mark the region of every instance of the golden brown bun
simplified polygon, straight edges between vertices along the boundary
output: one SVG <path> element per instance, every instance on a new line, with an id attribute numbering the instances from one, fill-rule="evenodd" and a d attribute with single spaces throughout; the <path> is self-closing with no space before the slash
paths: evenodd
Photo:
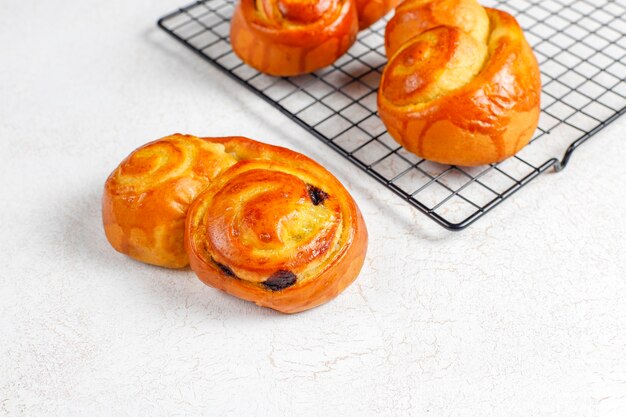
<path id="1" fill-rule="evenodd" d="M 317 163 L 302 155 L 286 149 L 260 143 L 241 137 L 210 139 L 224 146 L 239 162 L 220 175 L 198 196 L 190 209 L 187 219 L 185 240 L 192 268 L 203 282 L 237 297 L 286 313 L 294 313 L 315 307 L 335 297 L 356 278 L 364 262 L 367 244 L 367 231 L 361 214 L 353 199 L 337 179 Z"/>
<path id="2" fill-rule="evenodd" d="M 394 53 L 383 73 L 378 95 L 378 111 L 391 136 L 407 149 L 423 158 L 446 164 L 471 166 L 498 162 L 514 154 L 529 142 L 537 126 L 540 109 L 541 82 L 537 61 L 516 20 L 505 12 L 486 8 L 490 26 L 487 44 L 483 43 L 470 33 L 453 26 L 439 26 L 412 37 Z"/>
<path id="3" fill-rule="evenodd" d="M 402 0 L 356 0 L 356 5 L 358 14 L 359 26 L 360 30 L 367 28 L 384 16 L 398 4 Z"/>
<path id="4" fill-rule="evenodd" d="M 139 148 L 129 155 L 113 172 L 106 181 L 102 209 L 105 233 L 111 245 L 118 251 L 143 262 L 171 268 L 182 268 L 189 263 L 184 247 L 184 223 L 188 207 L 199 192 L 203 190 L 215 176 L 235 163 L 235 159 L 224 151 L 223 145 L 206 141 L 193 136 L 175 134 L 150 143 Z"/>
<path id="5" fill-rule="evenodd" d="M 242 0 L 237 3 L 231 23 L 230 38 L 234 52 L 247 64 L 264 73 L 277 76 L 292 76 L 311 72 L 329 65 L 346 52 L 355 41 L 358 30 L 357 12 L 353 0 Z"/>

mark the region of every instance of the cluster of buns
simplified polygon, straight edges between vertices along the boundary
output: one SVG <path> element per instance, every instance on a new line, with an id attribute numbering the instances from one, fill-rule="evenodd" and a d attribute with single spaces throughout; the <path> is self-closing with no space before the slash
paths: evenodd
<path id="1" fill-rule="evenodd" d="M 446 164 L 470 166 L 498 162 L 514 154 L 529 142 L 537 126 L 540 110 L 541 81 L 537 61 L 515 18 L 503 11 L 483 7 L 475 0 L 406 0 L 398 8 L 386 27 L 385 42 L 388 63 L 383 72 L 378 93 L 378 111 L 391 136 L 405 148 L 423 158 Z"/>
<path id="2" fill-rule="evenodd" d="M 385 45 L 388 61 L 382 76 L 378 94 L 378 111 L 391 136 L 408 150 L 423 158 L 446 164 L 471 166 L 498 162 L 514 154 L 529 142 L 537 126 L 539 117 L 541 84 L 537 61 L 515 18 L 503 11 L 483 7 L 475 0 L 406 0 L 400 4 L 386 28 Z M 349 48 L 355 40 L 358 31 L 379 19 L 401 0 L 240 0 L 234 12 L 230 33 L 233 50 L 244 61 L 261 72 L 279 76 L 290 76 L 311 72 L 331 64 Z"/>
<path id="3" fill-rule="evenodd" d="M 307 310 L 334 298 L 356 278 L 364 262 L 368 236 L 362 215 L 351 196 L 335 177 L 317 163 L 296 152 L 240 137 L 204 138 L 176 134 L 142 146 L 125 159 L 106 181 L 103 203 L 103 219 L 106 235 L 113 248 L 140 261 L 170 268 L 182 268 L 189 264 L 203 282 L 240 298 L 287 313 Z M 410 151 L 426 159 L 453 165 L 477 165 L 502 161 L 528 143 L 538 123 L 541 84 L 537 62 L 516 20 L 505 12 L 480 6 L 476 0 L 405 0 L 386 27 L 385 46 L 389 61 L 383 73 L 378 94 L 378 111 L 391 136 Z M 376 21 L 397 4 L 399 0 L 240 0 L 234 12 L 230 36 L 234 51 L 247 63 L 265 73 L 285 76 L 306 73 L 331 64 L 353 44 L 357 31 Z"/>
<path id="4" fill-rule="evenodd" d="M 378 20 L 394 7 L 400 0 L 240 0 L 235 9 L 231 22 L 230 39 L 234 52 L 247 64 L 264 73 L 277 76 L 293 76 L 312 72 L 331 64 L 348 50 L 355 40 L 358 31 L 367 27 Z"/>
<path id="5" fill-rule="evenodd" d="M 134 151 L 115 169 L 106 182 L 103 200 L 103 219 L 106 236 L 115 249 L 143 262 L 171 268 L 182 268 L 189 264 L 203 282 L 240 298 L 287 313 L 294 313 L 315 307 L 335 297 L 356 278 L 363 264 L 367 246 L 367 232 L 363 218 L 354 200 L 337 179 L 320 165 L 301 154 L 241 137 L 205 138 L 176 134 L 145 145 Z"/>

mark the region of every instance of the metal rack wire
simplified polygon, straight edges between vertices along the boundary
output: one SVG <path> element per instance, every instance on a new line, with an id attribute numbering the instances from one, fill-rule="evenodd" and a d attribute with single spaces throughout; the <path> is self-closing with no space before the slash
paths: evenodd
<path id="1" fill-rule="evenodd" d="M 229 28 L 235 0 L 202 0 L 184 7 L 160 19 L 157 24 L 176 39 L 275 107 L 430 218 L 449 230 L 462 230 L 550 168 L 560 171 L 565 167 L 575 149 L 626 111 L 626 0 L 484 0 L 483 5 L 504 10 L 516 16 L 535 52 L 542 72 L 542 111 L 538 128 L 529 145 L 516 155 L 498 164 L 472 168 L 441 165 L 421 159 L 403 149 L 389 136 L 376 112 L 376 93 L 381 73 L 386 61 L 384 50 L 385 18 L 359 34 L 356 44 L 332 66 L 308 75 L 285 78 L 271 77 L 260 73 L 243 63 L 232 51 L 229 41 Z M 563 154 L 561 160 L 553 156 Z"/>

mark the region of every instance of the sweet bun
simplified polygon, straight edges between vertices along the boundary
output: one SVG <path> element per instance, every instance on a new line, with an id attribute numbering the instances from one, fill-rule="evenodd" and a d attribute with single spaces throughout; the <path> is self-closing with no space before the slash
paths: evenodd
<path id="1" fill-rule="evenodd" d="M 395 7 L 402 0 L 355 0 L 358 14 L 359 25 L 359 29 L 365 29 L 380 19 Z"/>
<path id="2" fill-rule="evenodd" d="M 481 28 L 468 24 L 469 32 L 453 24 L 464 19 L 458 16 L 454 17 L 452 25 L 430 27 L 430 22 L 413 26 L 429 28 L 411 37 L 399 23 L 387 31 L 387 36 L 395 39 L 409 39 L 396 49 L 395 40 L 388 42 L 392 55 L 382 75 L 378 96 L 378 111 L 391 136 L 408 150 L 423 158 L 446 164 L 471 166 L 498 162 L 514 154 L 529 142 L 537 126 L 540 109 L 541 82 L 537 61 L 516 20 L 506 12 L 485 8 L 490 29 L 484 42 Z M 428 15 L 423 10 L 438 10 L 434 4 L 427 5 L 419 1 L 420 9 L 410 17 Z M 480 13 L 475 13 L 468 21 L 481 21 Z M 443 8 L 447 14 L 454 16 L 454 11 Z M 455 3 L 443 0 L 430 3 Z M 394 35 L 394 31 L 402 31 L 402 36 Z M 445 23 L 438 16 L 435 23 Z M 465 6 L 462 10 L 475 8 Z"/>
<path id="3" fill-rule="evenodd" d="M 312 72 L 329 65 L 346 52 L 355 41 L 358 30 L 357 10 L 353 0 L 240 0 L 236 6 L 231 23 L 230 38 L 234 52 L 247 64 L 264 73 L 276 76 L 293 76 Z"/>
<path id="4" fill-rule="evenodd" d="M 102 206 L 103 223 L 107 239 L 116 250 L 142 262 L 172 268 L 183 268 L 189 263 L 184 247 L 184 226 L 187 209 L 198 193 L 205 189 L 213 178 L 236 162 L 232 156 L 225 152 L 222 144 L 214 143 L 192 136 L 175 134 L 142 146 L 129 155 L 113 172 L 106 181 Z"/>
<path id="5" fill-rule="evenodd" d="M 315 307 L 335 297 L 356 278 L 363 264 L 367 245 L 367 230 L 360 211 L 351 196 L 335 177 L 311 159 L 290 150 L 259 143 L 242 137 L 211 139 L 240 161 L 218 176 L 196 199 L 188 212 L 185 240 L 192 268 L 203 282 L 237 297 L 286 313 L 294 313 Z"/>

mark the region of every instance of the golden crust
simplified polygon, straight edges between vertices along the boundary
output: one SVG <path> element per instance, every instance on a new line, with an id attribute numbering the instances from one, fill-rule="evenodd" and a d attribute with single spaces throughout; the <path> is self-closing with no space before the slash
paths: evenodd
<path id="1" fill-rule="evenodd" d="M 204 190 L 213 178 L 236 162 L 232 156 L 224 152 L 224 146 L 192 136 L 175 134 L 144 145 L 133 152 L 116 168 L 106 181 L 102 209 L 105 233 L 111 245 L 118 251 L 143 262 L 171 268 L 182 268 L 188 264 L 188 258 L 184 248 L 184 223 L 188 207 L 200 191 Z"/>
<path id="2" fill-rule="evenodd" d="M 456 27 L 440 26 L 414 36 L 394 53 L 383 73 L 378 96 L 379 113 L 390 134 L 405 148 L 423 158 L 446 164 L 471 166 L 498 162 L 514 154 L 528 143 L 537 126 L 539 116 L 541 84 L 537 61 L 516 20 L 506 12 L 485 8 L 490 22 L 490 30 L 485 54 L 479 50 L 483 47 L 471 35 Z M 420 59 L 428 62 L 419 66 Z M 484 62 L 478 60 L 485 55 Z M 440 65 L 429 65 L 436 61 Z"/>
<path id="3" fill-rule="evenodd" d="M 356 8 L 353 0 L 240 0 L 236 6 L 231 23 L 230 37 L 234 52 L 247 64 L 264 73 L 277 76 L 292 76 L 311 72 L 329 65 L 346 52 L 355 41 L 358 30 L 358 24 Z"/>
<path id="4" fill-rule="evenodd" d="M 359 29 L 362 30 L 368 27 L 383 17 L 391 10 L 398 5 L 401 0 L 356 0 L 356 4 L 358 15 L 359 25 Z"/>
<path id="5" fill-rule="evenodd" d="M 396 9 L 396 13 L 386 26 L 385 35 L 385 45 L 387 57 L 391 57 L 400 47 L 413 37 L 428 30 L 442 25 L 456 27 L 469 34 L 480 43 L 486 43 L 489 31 L 489 19 L 484 8 L 475 0 L 405 0 Z"/>
<path id="6" fill-rule="evenodd" d="M 222 174 L 203 192 L 198 196 L 190 209 L 187 219 L 185 240 L 192 268 L 203 282 L 237 297 L 286 313 L 294 313 L 315 307 L 335 297 L 356 278 L 364 262 L 367 244 L 367 231 L 361 214 L 353 199 L 337 179 L 317 163 L 302 155 L 286 149 L 263 144 L 239 137 L 209 139 L 224 146 L 226 151 L 240 161 Z"/>

